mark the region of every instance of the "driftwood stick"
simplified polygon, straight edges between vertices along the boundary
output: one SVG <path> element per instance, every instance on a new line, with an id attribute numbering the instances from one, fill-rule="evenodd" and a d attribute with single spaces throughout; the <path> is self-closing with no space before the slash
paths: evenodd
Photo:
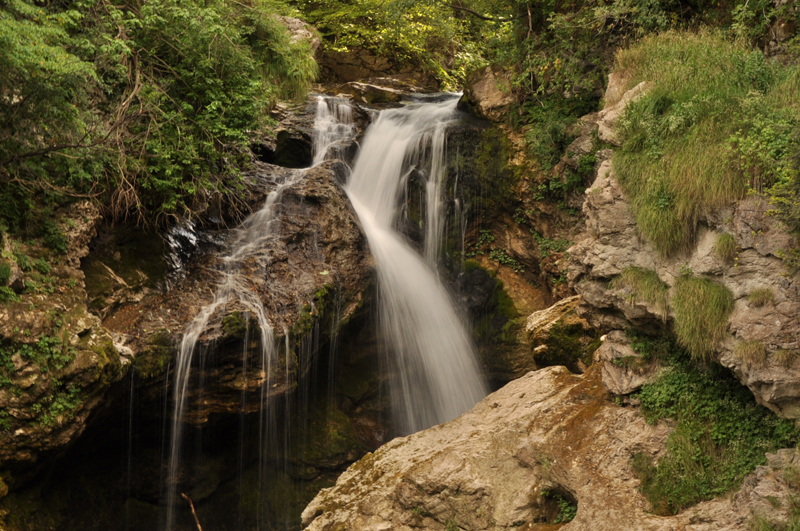
<path id="1" fill-rule="evenodd" d="M 202 528 L 196 513 L 195 508 L 192 501 L 185 493 L 181 493 L 182 498 L 183 498 L 189 502 L 193 516 L 197 526 L 198 530 L 198 531 L 202 531 Z"/>

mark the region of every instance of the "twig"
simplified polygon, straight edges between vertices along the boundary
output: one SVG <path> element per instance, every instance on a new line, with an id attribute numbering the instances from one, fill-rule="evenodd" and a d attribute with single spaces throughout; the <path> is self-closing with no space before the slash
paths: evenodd
<path id="1" fill-rule="evenodd" d="M 497 22 L 505 22 L 519 19 L 524 17 L 525 15 L 507 18 L 499 18 L 489 17 L 482 15 L 471 9 L 452 4 L 449 4 L 449 7 L 458 10 L 466 12 L 480 19 L 488 21 Z"/>
<path id="2" fill-rule="evenodd" d="M 198 531 L 202 531 L 202 528 L 197 516 L 192 500 L 184 493 L 181 493 L 182 498 L 183 498 L 189 502 L 191 509 L 193 515 L 198 529 Z"/>

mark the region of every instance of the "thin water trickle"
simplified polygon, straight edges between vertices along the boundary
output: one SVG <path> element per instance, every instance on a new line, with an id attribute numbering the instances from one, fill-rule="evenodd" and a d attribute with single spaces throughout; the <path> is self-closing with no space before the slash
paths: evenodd
<path id="1" fill-rule="evenodd" d="M 435 272 L 443 230 L 441 187 L 443 178 L 446 129 L 455 121 L 457 97 L 442 102 L 417 104 L 403 108 L 382 111 L 367 131 L 346 190 L 360 219 L 377 265 L 381 327 L 389 352 L 389 364 L 394 368 L 395 380 L 391 388 L 393 415 L 403 433 L 411 433 L 452 419 L 468 410 L 487 394 L 487 387 L 479 372 L 474 347 L 448 293 Z M 427 177 L 424 259 L 392 228 L 400 212 L 405 179 L 411 165 Z"/>

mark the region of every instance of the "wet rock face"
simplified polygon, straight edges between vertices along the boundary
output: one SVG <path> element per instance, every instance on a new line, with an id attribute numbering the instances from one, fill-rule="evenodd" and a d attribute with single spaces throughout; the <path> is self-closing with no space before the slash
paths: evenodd
<path id="1" fill-rule="evenodd" d="M 335 487 L 322 490 L 303 513 L 303 523 L 311 531 L 386 529 L 407 530 L 421 528 L 441 531 L 456 525 L 465 529 L 535 529 L 550 522 L 544 490 L 577 503 L 576 517 L 561 530 L 617 531 L 621 529 L 709 531 L 713 529 L 744 530 L 752 509 L 763 508 L 768 516 L 780 511 L 766 508 L 769 496 L 777 494 L 781 500 L 790 494 L 768 467 L 761 467 L 746 480 L 743 489 L 730 499 L 705 502 L 674 517 L 661 517 L 648 514 L 648 504 L 639 492 L 630 463 L 632 455 L 640 452 L 660 457 L 669 430 L 665 425 L 649 426 L 635 410 L 611 404 L 600 380 L 599 369 L 593 368 L 583 376 L 572 375 L 564 367 L 552 367 L 528 374 L 487 397 L 471 411 L 449 423 L 389 443 L 351 466 L 338 480 Z"/>
<path id="2" fill-rule="evenodd" d="M 735 302 L 725 338 L 718 346 L 718 361 L 730 369 L 754 394 L 758 402 L 787 418 L 800 419 L 800 345 L 796 332 L 800 326 L 800 283 L 787 274 L 779 251 L 794 245 L 793 239 L 768 212 L 769 206 L 763 198 L 750 195 L 732 207 L 716 213 L 709 213 L 690 250 L 669 258 L 662 257 L 651 244 L 640 236 L 628 203 L 615 177 L 612 160 L 605 160 L 599 167 L 595 181 L 586 191 L 583 211 L 586 217 L 587 237 L 569 249 L 570 258 L 568 279 L 583 299 L 577 311 L 594 327 L 602 330 L 625 329 L 634 326 L 656 332 L 665 330 L 673 316 L 672 310 L 644 300 L 627 288 L 610 286 L 609 282 L 630 267 L 651 271 L 669 288 L 670 297 L 676 280 L 684 271 L 722 284 L 732 292 Z M 764 353 L 763 359 L 746 359 L 736 354 L 737 346 L 745 342 L 762 345 Z M 725 234 L 735 242 L 735 256 L 727 259 L 714 250 L 717 242 Z"/>
<path id="3" fill-rule="evenodd" d="M 320 342 L 313 338 L 336 329 L 351 316 L 370 285 L 371 267 L 365 241 L 349 202 L 337 182 L 342 170 L 339 162 L 328 162 L 303 172 L 301 177 L 284 191 L 276 206 L 276 219 L 270 226 L 274 233 L 242 266 L 240 280 L 263 304 L 276 339 L 286 335 L 291 339 L 290 352 L 281 339 L 277 363 L 271 367 L 276 385 L 268 391 L 273 398 L 290 392 L 300 374 L 307 370 Z M 259 331 L 252 310 L 236 302 L 218 307 L 198 341 L 198 355 L 217 349 L 206 361 L 206 374 L 193 371 L 193 378 L 205 380 L 205 388 L 189 382 L 190 402 L 202 399 L 202 407 L 187 406 L 187 423 L 206 423 L 211 415 L 238 412 L 242 406 L 242 391 L 256 396 L 267 376 L 261 359 Z M 106 318 L 105 325 L 120 335 L 122 342 L 136 354 L 135 366 L 142 376 L 163 375 L 177 351 L 181 336 L 187 326 L 212 299 L 220 278 L 218 254 L 208 254 L 194 262 L 184 279 L 175 284 L 169 292 L 146 298 L 138 306 L 124 306 Z M 259 163 L 250 177 L 264 186 L 265 194 L 281 180 L 292 177 L 283 169 Z M 163 393 L 163 385 L 154 381 L 149 387 L 153 400 Z M 245 412 L 257 411 L 259 400 L 246 400 Z M 228 243 L 220 234 L 219 251 L 225 256 Z"/>

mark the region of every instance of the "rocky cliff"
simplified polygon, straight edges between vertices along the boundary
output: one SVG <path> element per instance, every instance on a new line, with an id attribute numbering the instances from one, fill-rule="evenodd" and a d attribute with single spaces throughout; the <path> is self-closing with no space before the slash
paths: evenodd
<path id="1" fill-rule="evenodd" d="M 582 298 L 578 311 L 595 327 L 603 330 L 626 329 L 634 326 L 652 330 L 669 330 L 675 318 L 674 298 L 677 281 L 682 278 L 706 279 L 730 290 L 733 303 L 723 334 L 714 345 L 719 363 L 731 369 L 753 393 L 758 401 L 782 416 L 793 419 L 800 418 L 800 368 L 798 364 L 800 301 L 797 281 L 789 275 L 780 257 L 781 250 L 794 246 L 794 240 L 768 212 L 769 206 L 764 198 L 754 194 L 725 209 L 706 212 L 691 249 L 666 258 L 639 233 L 631 208 L 615 176 L 612 150 L 606 149 L 599 158 L 595 181 L 586 191 L 583 209 L 586 220 L 586 236 L 569 250 L 569 280 Z M 619 144 L 613 126 L 627 103 L 647 88 L 644 83 L 621 95 L 622 76 L 612 76 L 607 93 L 607 107 L 598 116 L 600 137 L 613 144 Z M 624 279 L 633 271 L 651 275 L 651 281 L 660 285 L 660 296 L 646 296 L 643 287 Z"/>

